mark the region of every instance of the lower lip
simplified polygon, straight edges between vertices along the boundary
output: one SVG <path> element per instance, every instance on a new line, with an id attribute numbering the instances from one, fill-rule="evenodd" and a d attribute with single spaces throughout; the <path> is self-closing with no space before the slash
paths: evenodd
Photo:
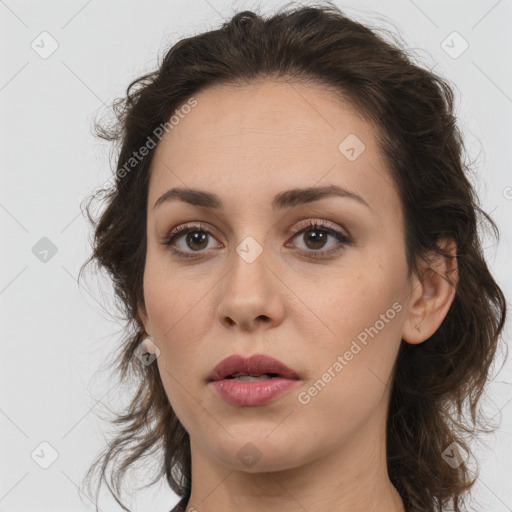
<path id="1" fill-rule="evenodd" d="M 267 380 L 261 381 L 246 382 L 233 379 L 224 379 L 216 381 L 210 383 L 221 397 L 230 404 L 240 406 L 257 406 L 265 404 L 291 390 L 300 381 L 284 378 L 276 377 Z"/>

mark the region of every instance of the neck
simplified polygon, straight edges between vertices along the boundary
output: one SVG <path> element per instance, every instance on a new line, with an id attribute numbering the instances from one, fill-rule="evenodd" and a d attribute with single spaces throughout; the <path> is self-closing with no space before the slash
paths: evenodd
<path id="1" fill-rule="evenodd" d="M 306 463 L 278 471 L 253 472 L 241 471 L 221 463 L 191 440 L 192 478 L 191 495 L 186 508 L 187 512 L 238 512 L 242 510 L 246 512 L 280 512 L 284 510 L 290 512 L 378 512 L 385 510 L 389 512 L 406 512 L 401 497 L 389 479 L 387 471 L 385 436 L 382 429 L 377 429 L 369 422 L 366 427 L 361 429 L 336 450 L 330 449 L 328 453 L 322 453 Z"/>

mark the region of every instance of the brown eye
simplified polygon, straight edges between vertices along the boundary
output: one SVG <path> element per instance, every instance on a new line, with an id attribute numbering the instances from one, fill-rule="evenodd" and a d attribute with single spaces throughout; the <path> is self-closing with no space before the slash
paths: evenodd
<path id="1" fill-rule="evenodd" d="M 188 247 L 199 250 L 204 249 L 208 245 L 207 240 L 208 235 L 204 232 L 200 231 L 191 231 L 186 233 L 185 242 Z"/>
<path id="2" fill-rule="evenodd" d="M 320 222 L 316 221 L 312 221 L 303 229 L 297 232 L 293 238 L 302 241 L 303 247 L 298 246 L 294 244 L 293 247 L 299 247 L 306 256 L 317 257 L 327 256 L 330 254 L 336 253 L 351 243 L 351 239 L 343 233 L 332 228 L 326 226 Z M 321 251 L 327 245 L 330 238 L 339 241 L 328 246 L 327 250 Z"/>
<path id="3" fill-rule="evenodd" d="M 312 221 L 304 228 L 296 233 L 293 238 L 301 241 L 303 246 L 292 244 L 291 247 L 299 247 L 300 253 L 304 254 L 308 257 L 318 258 L 325 257 L 338 252 L 346 246 L 352 244 L 352 239 L 340 231 L 338 231 L 318 221 Z M 186 258 L 200 256 L 208 250 L 210 239 L 216 240 L 210 231 L 204 226 L 199 224 L 197 225 L 186 225 L 180 226 L 172 231 L 164 243 L 176 256 Z M 218 244 L 214 244 L 209 248 L 222 247 L 220 242 Z M 327 245 L 331 238 L 334 243 L 330 246 Z M 327 246 L 326 251 L 321 249 Z"/>
<path id="4" fill-rule="evenodd" d="M 317 250 L 322 248 L 326 243 L 330 235 L 323 230 L 313 229 L 309 229 L 306 231 L 304 231 L 303 238 L 307 247 L 311 249 Z"/>
<path id="5" fill-rule="evenodd" d="M 189 255 L 192 253 L 201 253 L 208 248 L 209 238 L 214 238 L 210 231 L 201 225 L 184 225 L 172 231 L 171 233 L 164 243 L 164 245 L 169 247 L 175 254 L 185 257 L 194 257 Z"/>

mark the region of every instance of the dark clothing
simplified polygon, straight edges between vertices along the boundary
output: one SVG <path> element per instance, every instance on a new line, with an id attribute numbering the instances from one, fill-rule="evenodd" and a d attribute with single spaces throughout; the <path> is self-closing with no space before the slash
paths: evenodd
<path id="1" fill-rule="evenodd" d="M 188 501 L 188 497 L 183 497 L 178 503 L 170 512 L 186 512 L 186 506 Z"/>

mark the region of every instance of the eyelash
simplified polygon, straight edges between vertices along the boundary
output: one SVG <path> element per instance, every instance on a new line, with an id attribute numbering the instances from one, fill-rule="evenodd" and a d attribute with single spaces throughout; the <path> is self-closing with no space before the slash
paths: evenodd
<path id="1" fill-rule="evenodd" d="M 336 248 L 323 251 L 304 251 L 307 253 L 306 257 L 315 258 L 323 258 L 337 253 L 344 249 L 344 246 L 353 244 L 353 239 L 341 232 L 330 227 L 321 221 L 309 221 L 305 226 L 303 225 L 294 232 L 292 238 L 294 238 L 303 233 L 315 229 L 326 233 L 337 238 L 340 242 Z M 188 233 L 197 231 L 206 233 L 211 236 L 214 236 L 207 227 L 200 223 L 196 224 L 187 224 L 180 226 L 172 231 L 163 243 L 175 255 L 182 258 L 194 258 L 196 259 L 202 256 L 189 254 L 173 247 L 175 240 Z M 303 250 L 294 252 L 304 254 Z"/>

